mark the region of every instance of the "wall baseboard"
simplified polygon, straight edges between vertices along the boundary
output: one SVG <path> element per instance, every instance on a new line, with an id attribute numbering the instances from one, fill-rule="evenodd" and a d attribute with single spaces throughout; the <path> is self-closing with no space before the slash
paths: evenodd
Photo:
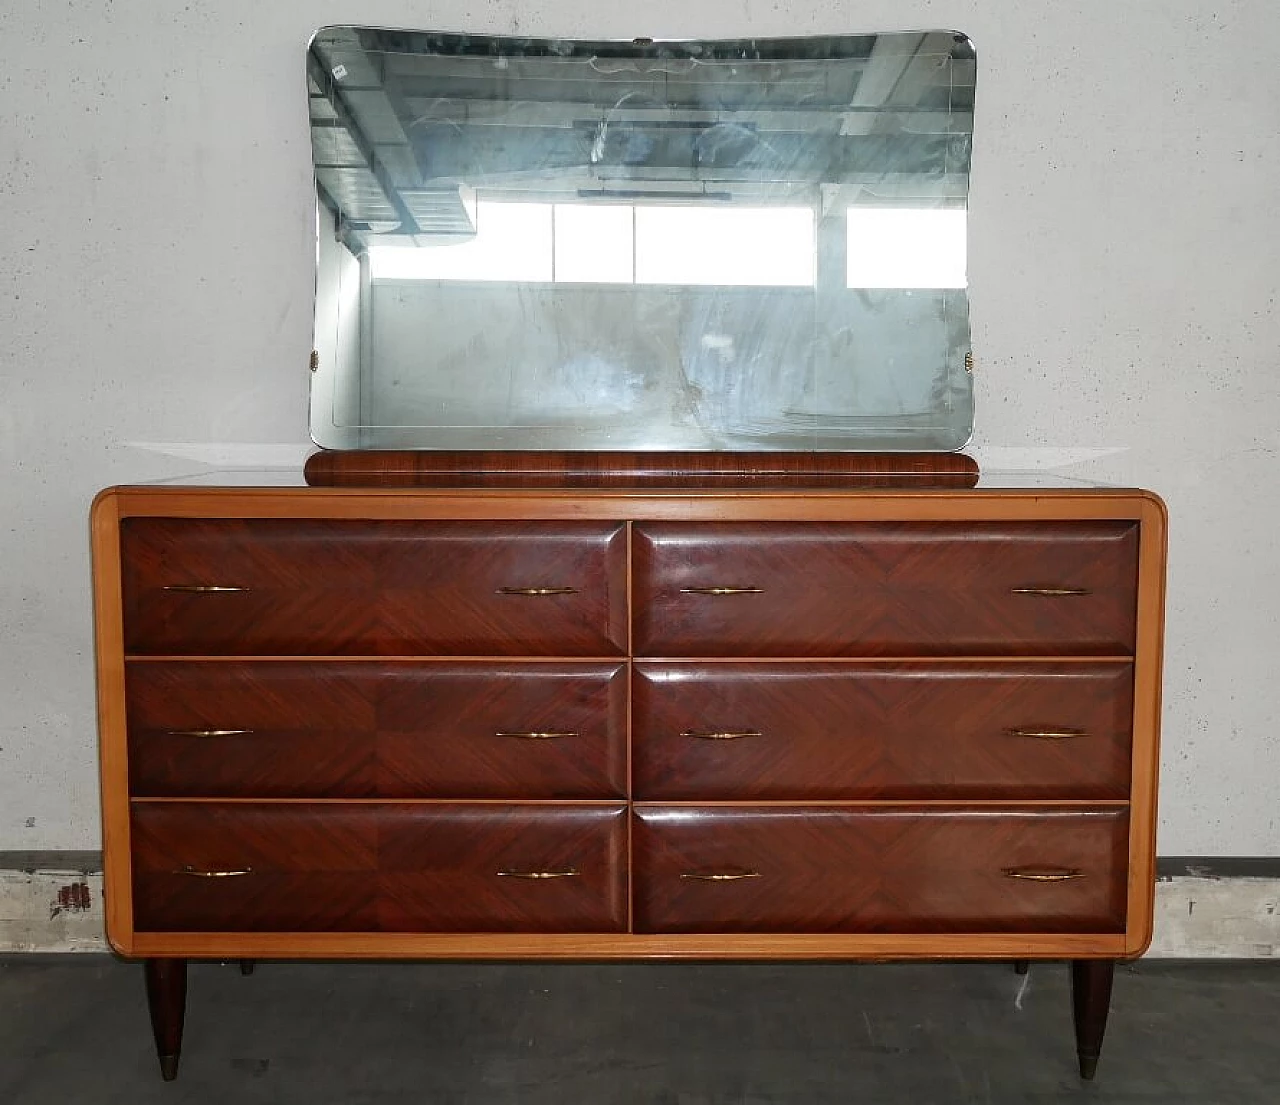
<path id="1" fill-rule="evenodd" d="M 1153 957 L 1263 959 L 1280 958 L 1280 858 L 1176 858 L 1161 858 L 1156 893 L 1155 939 L 1148 954 Z M 108 951 L 103 931 L 103 883 L 101 857 L 97 852 L 0 852 L 0 953 L 37 952 L 52 953 Z"/>

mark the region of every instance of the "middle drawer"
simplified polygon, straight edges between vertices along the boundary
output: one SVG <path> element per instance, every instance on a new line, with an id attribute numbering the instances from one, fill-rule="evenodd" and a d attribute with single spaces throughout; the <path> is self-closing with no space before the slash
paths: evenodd
<path id="1" fill-rule="evenodd" d="M 728 663 L 636 662 L 633 687 L 633 792 L 638 800 L 1067 798 L 1109 800 L 1128 797 L 1131 770 L 1132 668 L 1125 662 L 1009 662 L 954 663 L 932 661 L 905 663 Z"/>
<path id="2" fill-rule="evenodd" d="M 621 663 L 523 662 L 209 661 L 133 661 L 125 669 L 131 794 L 137 796 L 403 798 L 606 798 L 626 795 L 626 665 Z"/>

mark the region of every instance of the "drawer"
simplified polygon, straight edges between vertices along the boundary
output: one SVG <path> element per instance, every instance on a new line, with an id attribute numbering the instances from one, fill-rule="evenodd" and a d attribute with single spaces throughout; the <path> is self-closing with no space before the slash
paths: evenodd
<path id="1" fill-rule="evenodd" d="M 455 804 L 135 802 L 132 813 L 135 927 L 147 931 L 617 932 L 626 928 L 627 908 L 625 806 Z"/>
<path id="2" fill-rule="evenodd" d="M 643 524 L 634 529 L 634 653 L 657 657 L 698 656 L 1131 655 L 1135 642 L 1138 524 L 1127 520 L 1017 523 L 905 523 Z"/>
<path id="3" fill-rule="evenodd" d="M 1124 799 L 1129 793 L 1133 699 L 1131 666 L 1126 662 L 948 663 L 923 661 L 911 664 L 861 663 L 637 663 L 633 683 L 633 787 L 638 799 L 748 800 L 755 799 L 941 798 Z"/>
<path id="4" fill-rule="evenodd" d="M 626 653 L 626 528 L 614 523 L 591 523 L 129 518 L 120 523 L 125 651 L 133 654 L 536 655 L 606 656 Z"/>
<path id="5" fill-rule="evenodd" d="M 624 664 L 313 661 L 134 661 L 125 665 L 130 791 L 139 796 L 398 798 L 602 798 L 627 795 L 626 672 Z"/>
<path id="6" fill-rule="evenodd" d="M 1023 809 L 1007 807 L 753 807 L 637 806 L 633 840 L 635 930 L 654 933 L 769 932 L 928 933 L 1025 932 L 1029 933 L 1122 932 L 1125 924 L 1127 812 L 1124 808 L 1046 807 Z"/>

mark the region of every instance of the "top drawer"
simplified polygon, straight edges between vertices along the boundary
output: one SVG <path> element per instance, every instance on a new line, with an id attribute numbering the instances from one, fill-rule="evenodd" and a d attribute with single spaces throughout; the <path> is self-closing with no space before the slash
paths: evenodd
<path id="1" fill-rule="evenodd" d="M 901 523 L 643 524 L 634 529 L 634 653 L 651 656 L 1125 655 L 1134 650 L 1139 525 L 1131 520 L 1015 523 Z"/>
<path id="2" fill-rule="evenodd" d="M 626 529 L 618 523 L 399 521 L 292 519 L 187 519 L 138 517 L 121 521 L 124 648 L 132 654 L 381 655 L 531 655 L 610 656 L 626 653 Z"/>

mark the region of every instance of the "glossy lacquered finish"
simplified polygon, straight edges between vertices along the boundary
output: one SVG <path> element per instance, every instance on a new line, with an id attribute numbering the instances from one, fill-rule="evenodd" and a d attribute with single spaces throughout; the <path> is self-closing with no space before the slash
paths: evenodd
<path id="1" fill-rule="evenodd" d="M 1030 523 L 896 523 L 874 522 L 780 524 L 720 523 L 644 523 L 635 525 L 633 544 L 634 652 L 650 656 L 915 656 L 1129 655 L 1135 646 L 1139 527 L 1123 521 L 1058 521 Z"/>
<path id="2" fill-rule="evenodd" d="M 620 663 L 521 662 L 211 661 L 146 660 L 127 663 L 126 686 L 131 793 L 138 796 L 412 798 L 595 798 L 627 796 L 627 667 Z"/>
<path id="3" fill-rule="evenodd" d="M 1133 666 L 1127 662 L 833 663 L 704 663 L 636 662 L 633 679 L 633 794 L 638 799 L 1050 799 L 1125 799 L 1130 791 Z"/>
<path id="4" fill-rule="evenodd" d="M 468 804 L 135 802 L 133 812 L 134 908 L 137 928 L 166 931 L 415 932 L 617 932 L 627 925 L 627 810 L 624 804 Z"/>
<path id="5" fill-rule="evenodd" d="M 124 648 L 131 654 L 286 655 L 500 655 L 607 656 L 626 654 L 625 531 L 619 524 L 594 522 L 483 523 L 441 521 L 127 518 L 120 523 Z"/>
<path id="6" fill-rule="evenodd" d="M 633 841 L 635 929 L 641 932 L 1084 932 L 1118 932 L 1125 927 L 1128 811 L 1124 808 L 912 807 L 644 806 L 636 806 Z"/>
<path id="7" fill-rule="evenodd" d="M 181 958 L 283 958 L 1064 958 L 1076 961 L 1077 1024 L 1082 1070 L 1097 1056 L 1107 989 L 1087 961 L 1141 955 L 1151 933 L 1165 522 L 1160 502 L 1143 492 L 834 492 L 834 468 L 807 492 L 759 491 L 807 476 L 789 468 L 751 485 L 752 472 L 710 461 L 697 472 L 726 491 L 654 489 L 654 460 L 485 459 L 488 490 L 117 489 L 98 497 L 93 516 L 108 935 L 121 954 L 146 957 L 158 1048 L 171 1074 L 181 1027 Z M 539 490 L 559 471 L 589 490 Z M 451 482 L 431 461 L 408 478 Z"/>
<path id="8" fill-rule="evenodd" d="M 314 486 L 366 488 L 376 487 L 467 488 L 658 488 L 800 489 L 831 488 L 969 488 L 978 482 L 978 466 L 972 458 L 956 453 L 759 452 L 510 450 L 506 451 L 396 450 L 320 451 L 309 456 L 304 469 L 307 483 Z"/>

